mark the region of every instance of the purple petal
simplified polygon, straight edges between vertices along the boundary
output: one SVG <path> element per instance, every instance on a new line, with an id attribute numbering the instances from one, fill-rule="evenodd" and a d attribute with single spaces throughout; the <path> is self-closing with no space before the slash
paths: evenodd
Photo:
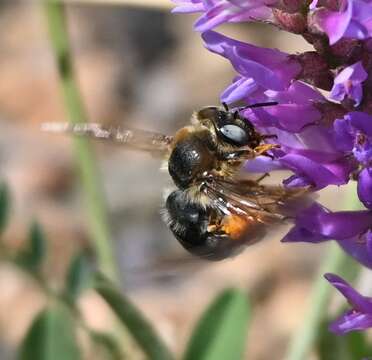
<path id="1" fill-rule="evenodd" d="M 331 99 L 341 101 L 347 96 L 355 101 L 355 106 L 359 105 L 361 101 L 363 96 L 361 83 L 367 79 L 367 74 L 363 67 L 363 66 L 360 60 L 359 62 L 347 67 L 340 72 L 336 77 L 334 81 L 334 85 L 331 91 L 330 96 Z"/>
<path id="2" fill-rule="evenodd" d="M 252 9 L 260 7 L 267 5 L 273 5 L 279 0 L 228 0 L 232 3 L 237 6 L 247 9 Z"/>
<path id="3" fill-rule="evenodd" d="M 360 234 L 352 238 L 339 241 L 337 242 L 342 248 L 345 252 L 355 259 L 360 263 L 369 268 L 372 269 L 372 258 L 371 253 L 369 249 L 371 245 L 367 240 L 367 235 L 362 235 Z M 368 235 L 368 229 L 366 233 Z"/>
<path id="4" fill-rule="evenodd" d="M 193 13 L 200 12 L 204 11 L 204 5 L 201 3 L 195 3 L 184 1 L 177 2 L 173 0 L 177 5 L 177 6 L 170 11 L 173 13 Z"/>
<path id="5" fill-rule="evenodd" d="M 358 62 L 350 66 L 349 67 L 353 69 L 351 76 L 350 75 L 350 80 L 358 82 L 360 82 L 360 83 L 366 80 L 368 76 L 368 75 L 363 66 L 361 61 L 358 61 Z"/>
<path id="6" fill-rule="evenodd" d="M 331 90 L 330 94 L 330 98 L 336 101 L 338 101 L 340 102 L 345 98 L 346 94 L 345 88 L 343 84 L 334 84 L 334 85 Z"/>
<path id="7" fill-rule="evenodd" d="M 353 38 L 362 40 L 368 37 L 369 36 L 369 32 L 363 24 L 358 21 L 352 20 L 351 20 L 344 34 L 344 37 Z"/>
<path id="8" fill-rule="evenodd" d="M 350 122 L 350 125 L 359 130 L 366 135 L 372 137 L 372 116 L 367 114 L 368 113 L 360 112 L 351 112 L 346 115 L 345 116 L 344 118 Z"/>
<path id="9" fill-rule="evenodd" d="M 321 164 L 303 156 L 294 154 L 289 154 L 280 158 L 280 162 L 298 175 L 305 177 L 311 182 L 315 189 L 320 189 L 325 187 L 331 184 L 337 185 L 341 185 L 347 183 L 348 179 L 348 174 L 344 173 L 344 169 L 342 164 L 337 163 L 325 164 Z"/>
<path id="10" fill-rule="evenodd" d="M 298 62 L 284 53 L 274 49 L 263 48 L 231 39 L 213 31 L 207 31 L 202 34 L 205 45 L 209 50 L 222 56 L 230 60 L 236 71 L 243 76 L 248 78 L 252 78 L 259 84 L 268 89 L 279 90 L 283 90 L 288 87 L 295 76 L 301 71 L 301 67 Z"/>
<path id="11" fill-rule="evenodd" d="M 354 141 L 353 131 L 349 121 L 345 119 L 336 119 L 333 124 L 334 128 L 334 133 L 333 135 L 335 144 L 337 144 L 337 147 L 341 150 L 345 152 L 349 152 L 353 149 Z"/>
<path id="12" fill-rule="evenodd" d="M 341 335 L 345 334 L 351 331 L 360 330 L 364 330 L 372 327 L 372 314 L 364 314 L 350 310 L 342 315 L 342 316 L 332 323 L 329 327 L 330 331 L 335 333 Z"/>
<path id="13" fill-rule="evenodd" d="M 282 170 L 283 168 L 282 164 L 278 161 L 277 160 L 273 160 L 269 157 L 265 156 L 259 156 L 252 160 L 247 161 L 244 165 L 244 170 L 245 170 L 251 173 L 268 173 L 274 170 Z"/>
<path id="14" fill-rule="evenodd" d="M 353 287 L 340 277 L 334 274 L 328 273 L 323 276 L 347 299 L 347 300 L 352 307 L 356 310 L 363 313 L 368 313 L 372 315 L 372 304 L 371 300 L 357 292 Z"/>
<path id="15" fill-rule="evenodd" d="M 366 242 L 366 246 L 368 255 L 372 260 L 372 230 L 368 230 L 365 236 Z"/>
<path id="16" fill-rule="evenodd" d="M 277 127 L 286 130 L 290 132 L 300 132 L 304 126 L 315 122 L 321 118 L 320 112 L 312 106 L 308 105 L 286 104 L 284 105 L 279 105 L 266 109 L 266 112 L 273 116 L 277 118 L 279 123 Z"/>
<path id="17" fill-rule="evenodd" d="M 265 5 L 271 5 L 278 0 L 256 1 L 237 0 L 229 1 L 223 0 L 211 1 L 204 0 L 202 10 L 205 13 L 195 22 L 194 27 L 195 31 L 203 32 L 211 30 L 221 24 L 231 22 L 240 22 L 245 21 L 247 22 L 255 20 L 268 20 L 273 17 L 271 8 Z M 194 12 L 195 7 L 197 12 L 201 8 L 191 5 L 181 5 L 176 8 L 176 12 Z M 175 2 L 179 2 L 181 0 L 174 0 Z"/>
<path id="18" fill-rule="evenodd" d="M 258 84 L 251 78 L 238 77 L 239 79 L 231 84 L 221 95 L 221 101 L 230 104 L 238 101 L 248 96 L 259 88 Z"/>
<path id="19" fill-rule="evenodd" d="M 349 98 L 354 100 L 355 102 L 354 107 L 355 107 L 359 106 L 362 100 L 363 94 L 362 85 L 359 83 L 354 85 L 349 89 L 348 94 L 348 96 Z"/>
<path id="20" fill-rule="evenodd" d="M 321 93 L 316 89 L 300 81 L 293 81 L 287 89 L 283 91 L 278 91 L 268 90 L 264 93 L 272 100 L 275 100 L 282 104 L 312 104 L 316 101 L 324 101 L 325 99 Z"/>
<path id="21" fill-rule="evenodd" d="M 319 0 L 314 0 L 310 3 L 309 8 L 310 10 L 314 10 L 317 6 Z"/>
<path id="22" fill-rule="evenodd" d="M 227 22 L 234 14 L 233 11 L 240 10 L 237 8 L 227 3 L 222 3 L 218 4 L 214 7 L 210 9 L 206 12 L 195 22 L 194 27 L 195 30 L 201 32 L 207 31 L 212 29 L 223 23 Z"/>
<path id="23" fill-rule="evenodd" d="M 360 200 L 364 205 L 366 207 L 370 209 L 372 209 L 372 168 L 364 168 L 360 173 L 358 179 L 358 184 L 357 188 L 358 196 Z"/>
<path id="24" fill-rule="evenodd" d="M 337 144 L 332 137 L 332 131 L 322 126 L 316 125 L 318 126 L 307 126 L 299 133 L 290 133 L 284 130 L 271 128 L 266 131 L 276 134 L 278 137 L 275 142 L 281 145 L 284 152 L 287 153 L 303 154 L 304 156 L 316 161 L 323 163 L 336 161 L 340 159 L 345 158 L 343 153 L 339 151 L 336 147 Z M 258 114 L 252 117 L 252 121 L 258 128 L 270 126 L 278 126 L 278 120 L 273 117 L 268 118 L 269 114 L 267 113 L 263 116 L 257 113 L 255 108 L 255 114 Z M 352 149 L 352 143 L 350 149 Z"/>
<path id="25" fill-rule="evenodd" d="M 310 186 L 312 185 L 310 181 L 306 178 L 298 175 L 293 175 L 288 178 L 284 180 L 283 181 L 283 185 L 285 185 L 287 187 L 305 187 Z"/>
<path id="26" fill-rule="evenodd" d="M 310 105 L 286 104 L 280 105 L 282 104 L 265 109 L 259 109 L 261 108 L 247 110 L 243 113 L 247 118 L 253 112 L 260 121 L 260 126 L 267 127 L 273 127 L 293 133 L 301 132 L 305 126 L 314 123 L 321 118 L 321 114 L 317 109 Z"/>
<path id="27" fill-rule="evenodd" d="M 334 81 L 335 84 L 341 84 L 349 80 L 354 81 L 360 83 L 366 80 L 368 76 L 368 75 L 363 66 L 361 61 L 358 61 L 358 62 L 343 69 L 336 77 Z"/>
<path id="28" fill-rule="evenodd" d="M 259 84 L 265 88 L 269 89 L 278 90 L 284 90 L 286 85 L 278 75 L 280 75 L 273 70 L 257 62 L 242 57 L 238 49 L 229 49 L 226 53 L 228 58 L 236 71 L 243 76 L 252 78 Z"/>
<path id="29" fill-rule="evenodd" d="M 351 20 L 352 14 L 352 0 L 344 0 L 341 6 L 341 10 L 336 12 L 332 11 L 322 8 L 316 11 L 315 18 L 319 25 L 327 34 L 329 38 L 331 46 L 343 37 Z"/>
<path id="30" fill-rule="evenodd" d="M 372 212 L 368 211 L 357 211 L 329 212 L 329 210 L 316 203 L 304 210 L 296 217 L 295 227 L 297 234 L 301 229 L 313 234 L 314 238 L 321 237 L 325 239 L 323 240 L 332 239 L 339 240 L 350 239 L 366 232 L 372 224 Z M 287 241 L 307 241 L 306 240 L 299 238 L 295 240 L 293 238 Z M 294 231 L 293 229 L 289 232 L 293 235 Z"/>
<path id="31" fill-rule="evenodd" d="M 318 234 L 315 234 L 302 227 L 298 226 L 294 226 L 294 227 L 290 229 L 288 233 L 283 237 L 281 241 L 284 242 L 303 242 L 314 243 L 318 243 L 329 240 L 330 239 L 325 239 L 322 235 Z"/>

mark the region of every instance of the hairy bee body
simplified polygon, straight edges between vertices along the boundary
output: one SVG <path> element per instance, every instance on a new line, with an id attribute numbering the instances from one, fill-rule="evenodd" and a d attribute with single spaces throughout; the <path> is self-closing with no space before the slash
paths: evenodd
<path id="1" fill-rule="evenodd" d="M 163 217 L 169 228 L 184 248 L 193 254 L 211 260 L 220 260 L 238 253 L 242 248 L 262 239 L 268 226 L 282 221 L 291 214 L 290 208 L 296 208 L 293 204 L 305 197 L 306 189 L 289 189 L 279 186 L 260 185 L 260 180 L 253 181 L 239 178 L 239 173 L 244 162 L 260 155 L 273 157 L 270 153 L 278 145 L 262 143 L 264 139 L 276 136 L 259 134 L 250 121 L 240 115 L 239 111 L 230 111 L 224 103 L 224 108 L 214 107 L 206 107 L 193 114 L 190 125 L 182 128 L 173 136 L 141 130 L 125 130 L 118 128 L 105 128 L 98 124 L 83 123 L 79 124 L 69 124 L 47 123 L 42 126 L 44 130 L 55 132 L 67 132 L 78 135 L 113 141 L 134 149 L 148 151 L 165 157 L 169 173 L 176 188 L 168 194 L 164 204 Z M 248 107 L 270 106 L 278 104 L 276 102 L 255 104 Z"/>
<path id="2" fill-rule="evenodd" d="M 194 254 L 210 260 L 220 260 L 237 253 L 242 249 L 242 245 L 253 243 L 263 236 L 264 230 L 264 221 L 256 217 L 260 208 L 252 209 L 252 214 L 248 215 L 242 209 L 240 214 L 238 207 L 233 207 L 221 192 L 221 199 L 215 199 L 212 194 L 208 192 L 208 187 L 213 187 L 214 179 L 234 179 L 245 160 L 257 156 L 256 150 L 263 138 L 246 119 L 241 118 L 239 114 L 213 107 L 209 107 L 201 110 L 193 115 L 192 122 L 193 126 L 183 128 L 176 133 L 168 160 L 168 171 L 178 189 L 170 193 L 165 202 L 163 216 L 170 229 L 185 249 Z M 273 147 L 268 145 L 259 151 L 264 153 Z"/>

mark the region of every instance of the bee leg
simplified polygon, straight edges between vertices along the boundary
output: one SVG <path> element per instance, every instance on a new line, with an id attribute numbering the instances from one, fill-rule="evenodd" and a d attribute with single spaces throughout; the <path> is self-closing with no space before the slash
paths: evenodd
<path id="1" fill-rule="evenodd" d="M 222 105 L 226 112 L 230 111 L 229 110 L 229 108 L 226 102 L 222 102 Z"/>
<path id="2" fill-rule="evenodd" d="M 243 159 L 251 159 L 255 157 L 255 151 L 254 151 L 250 149 L 241 149 L 239 150 L 231 151 L 227 151 L 220 154 L 222 160 L 235 161 L 240 161 Z"/>
<path id="3" fill-rule="evenodd" d="M 265 135 L 261 135 L 261 139 L 264 140 L 264 139 L 268 139 L 272 138 L 276 139 L 279 137 L 275 134 L 269 134 Z"/>
<path id="4" fill-rule="evenodd" d="M 277 144 L 261 144 L 263 145 L 258 145 L 258 146 L 254 148 L 254 153 L 255 151 L 256 156 L 263 155 L 270 156 L 266 154 L 266 152 L 276 148 L 278 148 L 281 146 Z"/>
<path id="5" fill-rule="evenodd" d="M 287 215 L 288 216 L 285 216 L 281 219 L 283 222 L 290 221 L 292 222 L 295 221 L 295 217 Z"/>
<path id="6" fill-rule="evenodd" d="M 254 181 L 258 184 L 267 177 L 271 175 L 269 173 L 265 173 L 257 179 Z"/>

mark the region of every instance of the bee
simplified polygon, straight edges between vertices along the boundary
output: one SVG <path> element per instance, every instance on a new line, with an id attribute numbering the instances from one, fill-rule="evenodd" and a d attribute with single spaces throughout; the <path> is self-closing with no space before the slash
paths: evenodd
<path id="1" fill-rule="evenodd" d="M 175 186 L 166 196 L 162 213 L 163 219 L 175 237 L 186 250 L 193 254 L 208 260 L 221 260 L 239 253 L 245 246 L 255 243 L 263 238 L 269 226 L 283 222 L 288 216 L 287 205 L 303 197 L 307 189 L 287 189 L 281 186 L 264 185 L 260 183 L 264 176 L 257 180 L 245 179 L 240 176 L 242 165 L 248 160 L 261 155 L 271 157 L 270 151 L 279 146 L 275 144 L 264 143 L 265 139 L 276 136 L 260 134 L 249 120 L 239 114 L 242 109 L 265 106 L 275 106 L 276 102 L 256 103 L 232 112 L 224 103 L 222 107 L 211 106 L 205 107 L 193 113 L 190 124 L 180 129 L 172 136 L 141 130 L 124 130 L 119 127 L 106 128 L 99 124 L 87 123 L 76 124 L 58 123 L 44 123 L 42 129 L 54 132 L 63 132 L 100 139 L 109 140 L 125 145 L 130 148 L 147 151 L 165 158 L 169 174 Z"/>

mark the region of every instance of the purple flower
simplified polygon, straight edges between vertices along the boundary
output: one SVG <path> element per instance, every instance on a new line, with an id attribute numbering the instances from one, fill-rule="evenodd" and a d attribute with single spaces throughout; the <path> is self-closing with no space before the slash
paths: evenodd
<path id="1" fill-rule="evenodd" d="M 344 211 L 332 212 L 316 202 L 298 212 L 294 225 L 283 239 L 284 242 L 300 242 L 317 243 L 334 240 L 351 256 L 364 265 L 372 269 L 372 20 L 372 0 L 316 0 L 305 2 L 301 0 L 173 0 L 177 5 L 175 12 L 202 12 L 194 27 L 198 31 L 203 32 L 202 37 L 207 49 L 229 60 L 237 74 L 232 82 L 221 94 L 221 101 L 231 105 L 238 102 L 248 105 L 275 101 L 279 105 L 244 109 L 239 112 L 253 124 L 259 133 L 276 136 L 265 139 L 280 146 L 270 151 L 270 156 L 260 156 L 247 162 L 244 167 L 248 172 L 270 172 L 276 170 L 291 170 L 291 175 L 282 182 L 288 187 L 307 187 L 314 191 L 333 185 L 342 185 L 357 179 L 357 194 L 366 209 L 358 211 Z M 291 55 L 276 49 L 259 47 L 227 37 L 211 30 L 220 24 L 255 20 L 268 22 L 283 30 L 302 35 L 305 40 L 314 46 L 314 50 Z M 325 276 L 350 302 L 352 309 L 331 325 L 331 329 L 339 334 L 354 330 L 372 327 L 372 300 L 357 293 L 351 286 L 335 275 L 329 274 Z M 317 90 L 330 91 L 329 100 Z M 353 107 L 357 107 L 359 111 L 349 112 Z"/>
<path id="2" fill-rule="evenodd" d="M 310 6 L 314 11 L 313 17 L 316 24 L 328 35 L 331 46 L 343 38 L 365 39 L 372 36 L 372 3 L 368 0 L 340 0 L 338 10 L 323 8 L 325 7 L 315 8 L 314 3 Z"/>
<path id="3" fill-rule="evenodd" d="M 243 100 L 247 103 L 270 101 L 278 101 L 280 105 L 276 106 L 245 110 L 242 114 L 251 121 L 262 133 L 276 135 L 274 142 L 280 145 L 280 149 L 273 151 L 276 161 L 263 161 L 259 158 L 249 161 L 246 166 L 247 170 L 253 172 L 265 172 L 278 169 L 288 169 L 296 173 L 284 182 L 288 186 L 312 186 L 314 190 L 319 189 L 331 184 L 340 185 L 348 182 L 350 173 L 354 168 L 346 157 L 343 151 L 339 149 L 336 142 L 332 138 L 333 134 L 332 129 L 322 124 L 322 114 L 314 104 L 326 101 L 320 93 L 304 83 L 294 81 L 285 91 L 276 91 L 268 90 L 264 92 L 258 90 L 250 95 L 250 100 Z"/>
<path id="4" fill-rule="evenodd" d="M 359 174 L 357 191 L 359 199 L 362 201 L 366 208 L 372 209 L 372 167 L 368 168 L 366 168 L 362 170 Z"/>
<path id="5" fill-rule="evenodd" d="M 359 169 L 357 174 L 358 182 L 358 195 L 360 200 L 367 208 L 372 209 L 372 116 L 366 114 L 362 112 L 351 112 L 344 116 L 344 118 L 335 120 L 334 125 L 334 140 L 341 152 L 342 150 L 349 159 L 350 163 L 354 163 L 354 168 Z"/>
<path id="6" fill-rule="evenodd" d="M 330 98 L 334 100 L 341 101 L 346 97 L 355 101 L 354 106 L 359 106 L 363 96 L 362 91 L 362 83 L 366 80 L 368 75 L 364 69 L 360 60 L 359 62 L 347 67 L 340 72 L 336 77 L 334 81 L 334 85 L 331 91 Z"/>
<path id="7" fill-rule="evenodd" d="M 330 184 L 339 185 L 347 183 L 349 179 L 349 175 L 352 169 L 349 163 L 339 151 L 328 141 L 330 134 L 327 129 L 315 126 L 309 126 L 300 133 L 292 134 L 274 127 L 266 129 L 268 133 L 278 135 L 274 142 L 281 145 L 280 149 L 273 151 L 275 157 L 275 161 L 271 161 L 272 165 L 271 169 L 267 160 L 263 165 L 259 157 L 247 163 L 246 170 L 253 172 L 265 172 L 278 169 L 280 164 L 280 169 L 289 169 L 295 173 L 283 182 L 288 186 L 312 186 L 314 190 L 323 188 Z"/>
<path id="8" fill-rule="evenodd" d="M 291 82 L 301 72 L 301 66 L 299 62 L 285 53 L 278 50 L 259 47 L 235 40 L 213 31 L 207 31 L 201 35 L 207 49 L 228 59 L 240 76 L 235 81 L 232 88 L 225 91 L 224 98 L 229 94 L 234 100 L 237 99 L 236 93 L 244 94 L 247 96 L 258 89 L 263 91 L 268 89 L 278 91 L 286 90 Z"/>
<path id="9" fill-rule="evenodd" d="M 278 101 L 278 105 L 264 108 L 248 109 L 242 113 L 247 118 L 264 134 L 276 135 L 275 143 L 279 144 L 281 149 L 273 151 L 273 155 L 279 160 L 279 164 L 272 162 L 272 169 L 282 168 L 292 170 L 295 174 L 285 181 L 286 186 L 303 186 L 312 185 L 314 190 L 323 188 L 330 184 L 339 185 L 347 183 L 353 167 L 333 141 L 332 128 L 322 123 L 323 114 L 315 104 L 325 103 L 326 99 L 314 88 L 294 79 L 301 75 L 303 63 L 299 61 L 299 57 L 291 56 L 278 50 L 258 47 L 229 38 L 221 34 L 211 31 L 202 34 L 205 45 L 209 50 L 228 59 L 239 74 L 221 96 L 222 101 L 228 103 L 243 101 L 248 104 L 267 101 Z M 246 169 L 251 171 L 260 169 L 260 163 L 267 172 L 269 163 L 262 164 L 259 158 L 247 164 Z"/>
<path id="10" fill-rule="evenodd" d="M 340 277 L 329 273 L 324 275 L 327 280 L 346 298 L 351 307 L 351 309 L 346 312 L 329 326 L 330 330 L 335 333 L 341 335 L 351 331 L 368 329 L 372 327 L 372 298 L 366 297 L 357 292 L 353 287 Z"/>
<path id="11" fill-rule="evenodd" d="M 339 241 L 338 243 L 343 249 L 347 253 L 355 259 L 360 263 L 367 267 L 372 268 L 372 233 L 371 228 L 364 233 L 360 234 L 360 236 L 357 236 L 351 239 L 353 241 L 344 240 L 346 241 Z"/>
<path id="12" fill-rule="evenodd" d="M 224 23 L 230 23 L 257 20 L 266 20 L 271 18 L 272 14 L 271 6 L 275 4 L 278 0 L 206 0 L 172 0 L 177 5 L 173 10 L 174 13 L 187 13 L 202 12 L 203 14 L 196 22 L 193 28 L 197 31 L 204 32 Z"/>
<path id="13" fill-rule="evenodd" d="M 282 240 L 284 242 L 303 242 L 318 243 L 330 240 L 336 240 L 345 251 L 367 267 L 372 268 L 372 253 L 371 249 L 372 241 L 372 211 L 365 210 L 357 211 L 350 211 L 330 212 L 328 209 L 316 203 L 298 214 L 295 220 L 295 225 L 286 235 Z"/>

